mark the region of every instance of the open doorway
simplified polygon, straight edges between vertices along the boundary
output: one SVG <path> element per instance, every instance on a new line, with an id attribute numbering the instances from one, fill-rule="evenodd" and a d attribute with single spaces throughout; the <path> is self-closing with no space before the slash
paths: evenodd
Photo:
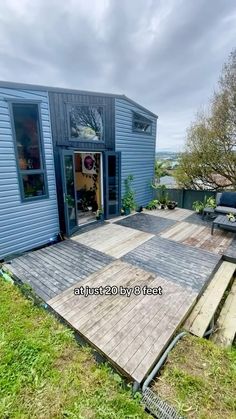
<path id="1" fill-rule="evenodd" d="M 96 221 L 98 211 L 104 214 L 105 220 L 114 217 L 120 214 L 121 197 L 121 157 L 120 152 L 116 152 L 108 151 L 102 154 L 101 152 L 82 152 L 74 150 L 62 149 L 60 154 L 61 162 L 62 186 L 64 208 L 65 234 L 69 236 L 77 231 L 79 226 Z M 104 164 L 104 176 L 103 173 L 103 162 Z"/>
<path id="2" fill-rule="evenodd" d="M 79 152 L 75 152 L 74 156 L 75 174 L 75 189 L 77 212 L 77 225 L 81 226 L 90 222 L 95 221 L 99 210 L 103 210 L 103 200 L 102 177 L 102 158 L 101 153 Z"/>

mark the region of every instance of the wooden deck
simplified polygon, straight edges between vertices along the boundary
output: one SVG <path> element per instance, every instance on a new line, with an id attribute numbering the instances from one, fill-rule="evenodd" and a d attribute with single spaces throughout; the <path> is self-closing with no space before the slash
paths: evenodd
<path id="1" fill-rule="evenodd" d="M 157 216 L 155 217 L 152 215 L 144 213 L 139 213 L 130 217 L 124 218 L 124 219 L 117 222 L 118 225 L 128 227 L 134 229 L 135 229 L 148 233 L 157 235 L 158 234 L 162 231 L 167 229 L 175 225 L 176 221 L 169 219 Z"/>
<path id="2" fill-rule="evenodd" d="M 127 262 L 135 265 L 141 268 L 151 272 L 156 275 L 160 275 L 171 280 L 172 281 L 190 289 L 194 289 L 200 292 L 214 272 L 220 261 L 221 257 L 212 253 L 169 240 L 159 237 L 154 237 L 147 242 L 125 255 L 122 259 Z"/>
<path id="3" fill-rule="evenodd" d="M 213 334 L 212 339 L 217 345 L 224 347 L 230 347 L 233 343 L 235 337 L 236 331 L 236 279 L 235 279 L 221 311 L 216 325 L 216 332 Z"/>
<path id="4" fill-rule="evenodd" d="M 219 268 L 213 277 L 211 282 L 197 303 L 186 322 L 184 327 L 192 333 L 199 337 L 203 337 L 213 317 L 228 286 L 232 280 L 236 268 L 236 264 L 224 261 Z"/>
<path id="5" fill-rule="evenodd" d="M 231 243 L 234 237 L 234 233 L 224 231 L 219 229 L 214 231 L 214 235 L 212 237 L 210 227 L 203 226 L 195 224 L 191 224 L 186 222 L 181 222 L 159 235 L 164 238 L 182 243 L 188 245 L 210 251 L 214 253 L 223 254 L 227 249 Z"/>
<path id="6" fill-rule="evenodd" d="M 177 328 L 181 321 L 186 316 L 197 298 L 197 292 L 187 290 L 176 284 L 163 278 L 155 276 L 136 267 L 118 260 L 112 263 L 98 272 L 90 276 L 84 281 L 80 282 L 47 303 L 89 341 L 113 363 L 127 375 L 140 382 L 148 370 L 156 360 L 156 356 L 168 342 L 172 335 L 173 328 Z M 83 295 L 74 295 L 74 289 L 78 286 L 97 288 L 108 284 L 112 287 L 125 287 L 133 291 L 130 297 L 123 295 L 103 295 L 87 297 Z M 141 290 L 139 295 L 134 294 L 135 290 L 141 289 L 145 286 L 152 288 L 162 287 L 162 295 L 144 295 Z"/>
<path id="7" fill-rule="evenodd" d="M 92 273 L 97 271 L 111 262 L 113 258 L 95 250 L 82 245 L 71 240 L 66 240 L 55 245 L 32 252 L 28 253 L 23 256 L 13 259 L 11 263 L 7 263 L 3 266 L 14 275 L 16 279 L 31 286 L 38 295 L 46 302 L 51 298 L 68 288 L 74 283 L 82 280 Z"/>
<path id="8" fill-rule="evenodd" d="M 134 249 L 139 245 L 150 239 L 154 234 L 145 233 L 135 229 L 128 229 L 122 226 L 114 224 L 108 224 L 96 230 L 96 232 L 92 231 L 82 234 L 73 237 L 72 239 L 77 242 L 85 245 L 114 257 L 118 258 L 122 256 L 130 251 Z"/>
<path id="9" fill-rule="evenodd" d="M 224 252 L 224 258 L 229 261 L 234 262 L 236 263 L 236 234 L 234 238 L 232 241 L 229 246 Z"/>
<path id="10" fill-rule="evenodd" d="M 185 219 L 193 214 L 193 211 L 185 209 L 179 208 L 174 209 L 176 210 L 151 210 L 153 211 L 148 210 L 144 210 L 144 214 L 148 214 L 154 216 L 177 221 L 181 221 Z"/>
<path id="11" fill-rule="evenodd" d="M 193 214 L 191 211 L 178 209 L 173 211 L 160 211 L 133 215 L 106 223 L 98 228 L 86 231 L 58 244 L 23 255 L 4 265 L 4 269 L 10 271 L 17 280 L 31 285 L 35 292 L 57 313 L 65 320 L 88 342 L 101 353 L 124 374 L 139 382 L 143 380 L 187 316 L 213 275 L 221 260 L 222 251 L 234 253 L 234 242 L 231 234 L 224 231 L 214 234 L 209 245 L 209 238 L 204 239 L 208 226 L 200 224 L 187 222 Z M 158 290 L 162 289 L 162 295 L 147 295 L 142 288 L 146 286 Z M 96 295 L 77 295 L 79 291 L 96 288 Z M 104 295 L 107 286 L 113 286 L 114 295 Z M 129 290 L 131 296 L 121 295 L 125 288 Z M 134 290 L 141 290 L 136 295 Z"/>

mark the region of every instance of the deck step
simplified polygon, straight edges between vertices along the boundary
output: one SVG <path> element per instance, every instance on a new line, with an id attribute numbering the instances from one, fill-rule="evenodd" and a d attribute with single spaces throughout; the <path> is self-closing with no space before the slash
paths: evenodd
<path id="1" fill-rule="evenodd" d="M 228 347 L 232 345 L 236 332 L 236 279 L 235 279 L 231 289 L 221 311 L 216 325 L 217 327 L 216 331 L 212 337 L 212 341 L 213 341 L 218 345 L 224 347 Z"/>
<path id="2" fill-rule="evenodd" d="M 203 337 L 206 331 L 223 296 L 225 291 L 230 283 L 236 269 L 236 264 L 230 262 L 224 261 L 220 266 L 202 296 L 197 303 L 185 323 L 184 328 L 189 331 L 196 336 Z"/>

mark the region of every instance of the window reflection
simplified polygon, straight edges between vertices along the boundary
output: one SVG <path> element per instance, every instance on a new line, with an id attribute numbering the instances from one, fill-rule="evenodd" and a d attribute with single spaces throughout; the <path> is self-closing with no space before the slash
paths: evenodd
<path id="1" fill-rule="evenodd" d="M 36 197 L 45 197 L 46 193 L 46 180 L 45 167 L 43 163 L 41 151 L 41 146 L 42 148 L 39 126 L 39 119 L 38 104 L 28 103 L 13 103 L 12 107 L 14 127 L 16 146 L 17 153 L 16 154 L 19 172 L 19 181 L 21 189 L 21 193 L 23 200 Z"/>
<path id="2" fill-rule="evenodd" d="M 69 113 L 70 135 L 73 139 L 81 140 L 86 141 L 99 141 L 103 140 L 104 133 L 103 122 L 103 107 L 81 106 L 75 106 L 70 107 Z"/>

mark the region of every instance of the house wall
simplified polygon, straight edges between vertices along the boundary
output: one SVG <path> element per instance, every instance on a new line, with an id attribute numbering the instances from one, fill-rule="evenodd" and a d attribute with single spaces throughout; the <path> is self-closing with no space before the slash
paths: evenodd
<path id="1" fill-rule="evenodd" d="M 129 101 L 120 98 L 115 100 L 115 131 L 116 143 L 115 147 L 116 151 L 121 151 L 121 192 L 123 197 L 124 191 L 124 181 L 130 174 L 134 176 L 133 187 L 135 194 L 136 204 L 144 206 L 153 198 L 153 191 L 150 187 L 151 180 L 153 180 L 154 172 L 156 137 L 156 118 L 150 114 Z M 152 134 L 136 133 L 132 131 L 132 111 L 139 113 L 152 121 Z"/>
<path id="2" fill-rule="evenodd" d="M 0 86 L 0 259 L 8 255 L 25 251 L 45 244 L 59 232 L 58 213 L 56 191 L 52 142 L 48 96 L 47 92 L 29 90 L 5 88 Z M 48 198 L 43 199 L 30 202 L 21 202 L 20 190 L 19 185 L 17 167 L 8 102 L 4 99 L 15 99 L 20 99 L 41 101 L 40 105 L 42 118 L 42 138 L 44 145 L 49 196 Z"/>

